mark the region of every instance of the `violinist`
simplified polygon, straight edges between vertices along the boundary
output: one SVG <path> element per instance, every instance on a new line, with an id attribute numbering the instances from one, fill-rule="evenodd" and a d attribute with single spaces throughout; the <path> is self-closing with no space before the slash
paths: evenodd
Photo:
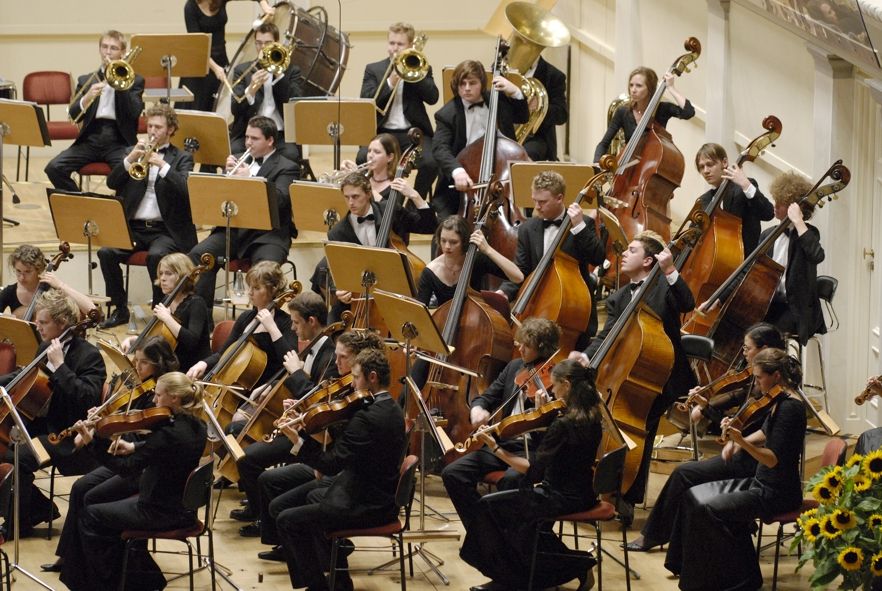
<path id="1" fill-rule="evenodd" d="M 749 454 L 741 450 L 734 452 L 734 443 L 729 441 L 721 455 L 704 460 L 687 462 L 676 467 L 665 483 L 641 531 L 641 536 L 628 543 L 628 550 L 639 552 L 647 551 L 670 541 L 678 504 L 686 490 L 693 486 L 707 482 L 732 478 L 744 478 L 752 476 L 756 469 L 756 460 Z M 760 395 L 752 376 L 748 386 L 716 396 L 709 401 L 702 400 L 691 410 L 693 423 L 705 417 L 711 420 L 711 425 L 718 433 L 724 411 L 734 406 L 740 406 L 747 400 Z M 747 369 L 751 367 L 758 353 L 770 348 L 783 349 L 785 345 L 781 333 L 773 326 L 766 323 L 761 323 L 751 327 L 744 335 L 743 351 Z M 691 394 L 701 388 L 692 389 Z"/>
<path id="2" fill-rule="evenodd" d="M 799 509 L 802 501 L 802 484 L 800 478 L 800 460 L 806 428 L 806 408 L 796 392 L 801 382 L 801 369 L 798 361 L 781 350 L 772 348 L 759 352 L 754 360 L 753 374 L 768 404 L 761 430 L 745 436 L 725 418 L 723 426 L 729 442 L 723 452 L 724 460 L 730 460 L 734 452 L 741 450 L 757 461 L 756 471 L 750 477 L 730 478 L 692 486 L 681 497 L 675 513 L 673 532 L 665 560 L 665 567 L 679 577 L 679 588 L 685 590 L 699 589 L 758 590 L 763 582 L 752 537 L 755 520 Z M 752 417 L 744 417 L 748 423 Z"/>
<path id="3" fill-rule="evenodd" d="M 100 466 L 75 481 L 70 490 L 68 509 L 55 553 L 58 558 L 55 562 L 41 565 L 41 569 L 46 572 L 60 572 L 66 558 L 76 553 L 74 549 L 79 543 L 79 519 L 82 509 L 86 506 L 124 499 L 138 492 L 138 474 L 130 475 L 120 475 L 107 466 Z M 167 341 L 160 337 L 155 336 L 144 340 L 133 353 L 133 365 L 137 376 L 137 385 L 127 390 L 131 393 L 139 390 L 138 384 L 145 385 L 170 372 L 179 370 L 178 361 Z M 143 393 L 129 403 L 124 399 L 123 411 L 144 409 L 154 407 L 154 393 L 152 389 Z M 139 435 L 131 433 L 122 436 L 128 441 L 141 446 L 143 438 Z M 96 409 L 90 409 L 89 416 L 93 415 Z"/>
<path id="4" fill-rule="evenodd" d="M 326 452 L 317 441 L 301 434 L 291 426 L 282 429 L 290 439 L 298 459 L 322 474 L 334 476 L 333 484 L 311 492 L 302 504 L 282 511 L 277 517 L 277 527 L 293 588 L 328 589 L 324 574 L 332 567 L 347 568 L 346 554 L 341 552 L 336 565 L 329 565 L 330 543 L 326 536 L 327 532 L 349 528 L 366 528 L 386 523 L 398 515 L 395 498 L 400 466 L 406 450 L 404 412 L 387 390 L 390 378 L 390 369 L 384 351 L 369 349 L 358 354 L 352 365 L 353 386 L 356 391 L 369 391 L 373 396 L 357 408 L 346 423 L 342 433 Z M 337 578 L 339 589 L 353 589 L 350 575 L 341 573 Z"/>
<path id="5" fill-rule="evenodd" d="M 90 298 L 74 289 L 59 279 L 55 273 L 46 270 L 47 266 L 43 252 L 36 246 L 24 244 L 17 247 L 9 256 L 8 261 L 16 276 L 16 282 L 6 286 L 0 291 L 0 315 L 8 308 L 15 317 L 22 317 L 32 302 L 33 298 L 39 294 L 41 283 L 44 289 L 55 288 L 74 300 L 81 314 L 86 314 L 96 307 Z"/>
<path id="6" fill-rule="evenodd" d="M 42 342 L 36 354 L 46 353 L 46 362 L 42 369 L 48 376 L 48 387 L 51 394 L 45 415 L 35 419 L 27 425 L 30 435 L 38 437 L 51 458 L 51 462 L 62 475 L 83 474 L 95 467 L 95 462 L 89 455 L 78 451 L 69 439 L 56 446 L 48 443 L 48 433 L 57 433 L 86 416 L 89 409 L 98 405 L 106 375 L 105 363 L 98 349 L 83 338 L 75 335 L 64 343 L 59 339 L 67 329 L 79 321 L 80 312 L 74 300 L 62 292 L 52 289 L 43 293 L 37 303 L 35 320 Z M 19 473 L 21 534 L 24 538 L 30 536 L 35 525 L 59 516 L 58 509 L 33 485 L 34 473 L 39 467 L 36 459 L 26 447 L 19 452 L 20 468 Z M 5 386 L 17 375 L 18 371 L 0 377 L 0 386 Z M 2 461 L 14 462 L 14 450 L 10 446 Z M 7 540 L 12 532 L 6 532 Z M 11 524 L 11 518 L 5 522 Z"/>
<path id="7" fill-rule="evenodd" d="M 62 567 L 60 580 L 73 591 L 92 591 L 96 589 L 122 588 L 120 567 L 125 544 L 119 534 L 125 530 L 166 530 L 191 527 L 196 521 L 196 515 L 184 508 L 182 501 L 186 483 L 190 474 L 197 466 L 207 441 L 207 428 L 201 419 L 203 388 L 179 372 L 170 372 L 157 379 L 154 399 L 157 407 L 171 410 L 170 418 L 153 429 L 139 445 L 120 439 L 111 449 L 111 440 L 96 436 L 95 424 L 82 420 L 75 425 L 81 443 L 105 466 L 122 476 L 139 474 L 137 495 L 85 506 L 79 517 L 79 541 L 73 545 Z M 125 589 L 161 589 L 165 587 L 165 579 L 145 548 L 140 551 L 138 573 L 125 582 Z"/>
<path id="8" fill-rule="evenodd" d="M 492 579 L 490 583 L 470 588 L 474 591 L 501 589 L 523 589 L 529 586 L 530 559 L 536 523 L 541 518 L 588 510 L 599 502 L 593 487 L 593 466 L 602 432 L 599 396 L 594 384 L 594 371 L 583 367 L 575 360 L 566 360 L 556 364 L 551 373 L 553 391 L 556 398 L 566 402 L 566 410 L 551 422 L 531 460 L 507 451 L 486 431 L 479 430 L 478 436 L 496 455 L 513 469 L 525 475 L 525 482 L 531 485 L 484 496 L 478 503 L 472 525 L 468 530 L 460 554 L 465 561 Z M 589 558 L 566 557 L 567 548 L 552 532 L 549 523 L 542 541 L 550 540 L 549 545 L 542 544 L 542 552 L 555 552 L 554 563 L 537 562 L 534 583 L 535 588 L 554 587 L 575 578 L 580 580 L 580 590 L 590 589 L 594 581 L 591 571 L 594 561 Z"/>
<path id="9" fill-rule="evenodd" d="M 417 298 L 427 306 L 440 306 L 453 297 L 459 280 L 469 244 L 474 243 L 478 250 L 474 269 L 471 278 L 472 287 L 478 290 L 484 277 L 487 273 L 506 278 L 517 285 L 523 281 L 524 276 L 518 266 L 496 250 L 489 244 L 481 230 L 476 230 L 470 234 L 468 223 L 460 215 L 452 215 L 443 220 L 435 232 L 434 243 L 438 245 L 440 254 L 428 263 L 419 277 Z"/>
<path id="10" fill-rule="evenodd" d="M 607 152 L 612 141 L 618 131 L 623 129 L 625 141 L 629 141 L 657 89 L 658 77 L 655 71 L 647 67 L 637 67 L 630 73 L 628 87 L 629 100 L 615 111 L 611 119 L 607 130 L 595 150 L 593 162 L 599 162 L 600 158 Z M 691 119 L 696 113 L 692 103 L 674 87 L 676 76 L 670 72 L 664 74 L 666 89 L 675 102 L 661 101 L 652 117 L 655 122 L 662 127 L 666 127 L 668 121 L 673 117 L 685 120 Z"/>
<path id="11" fill-rule="evenodd" d="M 188 368 L 211 354 L 210 345 L 210 311 L 205 301 L 194 293 L 195 286 L 193 281 L 188 277 L 194 268 L 194 264 L 187 255 L 180 253 L 172 253 L 162 258 L 157 268 L 156 284 L 165 297 L 171 294 L 182 279 L 185 281 L 172 301 L 167 305 L 162 302 L 153 307 L 153 313 L 168 329 L 177 342 L 175 351 L 182 368 Z M 125 339 L 120 346 L 126 353 L 138 337 L 132 336 Z"/>
<path id="12" fill-rule="evenodd" d="M 742 168 L 736 163 L 730 164 L 725 150 L 721 145 L 714 143 L 706 143 L 700 147 L 695 157 L 695 164 L 698 171 L 711 188 L 699 197 L 702 207 L 706 208 L 711 202 L 717 190 L 725 179 L 729 181 L 722 203 L 722 209 L 741 219 L 742 229 L 742 240 L 745 256 L 753 251 L 757 246 L 761 229 L 761 222 L 771 220 L 774 215 L 774 208 L 766 196 L 761 192 L 755 179 L 747 177 Z"/>
<path id="13" fill-rule="evenodd" d="M 440 220 L 458 212 L 460 208 L 460 193 L 469 190 L 474 182 L 457 159 L 459 152 L 469 144 L 484 136 L 488 127 L 496 128 L 508 138 L 515 138 L 514 124 L 527 122 L 529 118 L 529 108 L 521 90 L 502 75 L 493 79 L 492 86 L 497 91 L 501 91 L 498 110 L 498 121 L 489 123 L 489 91 L 486 87 L 486 76 L 484 66 L 476 60 L 465 60 L 455 67 L 451 80 L 451 89 L 454 97 L 435 113 L 436 132 L 433 139 L 432 152 L 439 169 L 439 177 L 432 203 Z M 448 187 L 452 184 L 454 189 Z"/>
<path id="14" fill-rule="evenodd" d="M 485 392 L 470 402 L 470 422 L 475 427 L 480 427 L 488 423 L 493 415 L 495 421 L 527 410 L 539 404 L 525 395 L 512 396 L 519 389 L 515 379 L 519 374 L 526 375 L 534 368 L 548 361 L 558 348 L 560 335 L 560 328 L 550 320 L 538 318 L 528 318 L 519 328 L 515 337 L 521 356 L 509 362 L 500 374 Z M 512 467 L 500 457 L 499 450 L 504 449 L 506 453 L 526 457 L 528 445 L 534 449 L 539 437 L 530 436 L 500 441 L 497 447 L 484 446 L 447 465 L 442 472 L 443 484 L 467 532 L 476 515 L 480 495 L 476 487 L 488 473 L 505 469 L 505 476 L 498 482 L 497 487 L 499 491 L 517 488 L 523 477 L 522 473 Z M 545 394 L 539 392 L 540 399 Z"/>

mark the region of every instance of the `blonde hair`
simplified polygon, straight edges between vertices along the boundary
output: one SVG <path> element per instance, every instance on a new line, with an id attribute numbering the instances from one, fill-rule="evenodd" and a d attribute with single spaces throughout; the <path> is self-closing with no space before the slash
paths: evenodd
<path id="1" fill-rule="evenodd" d="M 665 249 L 665 244 L 661 235 L 651 230 L 643 230 L 634 236 L 634 240 L 639 241 L 643 247 L 645 256 L 650 257 L 657 255 Z"/>
<path id="2" fill-rule="evenodd" d="M 195 267 L 191 259 L 186 255 L 182 253 L 172 253 L 163 257 L 160 261 L 157 267 L 157 276 L 164 267 L 168 269 L 177 275 L 179 280 L 188 275 Z M 194 292 L 194 284 L 192 280 L 187 278 L 181 289 L 181 293 L 188 294 Z M 161 283 L 158 277 L 153 283 L 158 286 Z"/>
<path id="3" fill-rule="evenodd" d="M 60 290 L 54 289 L 49 289 L 41 294 L 36 304 L 36 311 L 46 310 L 52 320 L 66 328 L 72 326 L 78 322 L 80 317 L 79 309 L 75 301 Z"/>
<path id="4" fill-rule="evenodd" d="M 547 190 L 554 196 L 562 196 L 566 191 L 566 185 L 565 180 L 561 174 L 551 170 L 541 172 L 535 176 L 532 182 L 532 188 L 534 191 Z"/>
<path id="5" fill-rule="evenodd" d="M 156 388 L 163 386 L 165 394 L 181 400 L 180 412 L 194 416 L 199 416 L 202 411 L 203 389 L 201 385 L 196 383 L 184 373 L 177 371 L 173 371 L 165 374 L 159 377 L 156 383 Z"/>

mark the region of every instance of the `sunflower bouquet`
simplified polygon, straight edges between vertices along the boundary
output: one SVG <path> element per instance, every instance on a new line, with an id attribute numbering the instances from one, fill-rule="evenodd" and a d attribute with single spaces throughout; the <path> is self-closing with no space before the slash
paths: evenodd
<path id="1" fill-rule="evenodd" d="M 882 587 L 882 450 L 876 450 L 864 456 L 853 454 L 844 466 L 826 466 L 808 482 L 806 489 L 818 503 L 818 507 L 803 512 L 797 521 L 798 527 L 791 550 L 801 544 L 805 547 L 797 570 L 809 561 L 813 562 L 815 571 L 810 578 L 812 589 L 826 589 L 837 577 L 842 576 L 841 589 L 869 589 Z"/>

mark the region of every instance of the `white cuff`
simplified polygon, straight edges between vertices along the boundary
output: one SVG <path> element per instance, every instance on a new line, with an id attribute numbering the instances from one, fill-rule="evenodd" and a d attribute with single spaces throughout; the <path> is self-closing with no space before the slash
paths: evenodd
<path id="1" fill-rule="evenodd" d="M 585 220 L 581 221 L 578 225 L 573 227 L 569 230 L 572 235 L 575 235 L 581 232 L 586 226 Z"/>
<path id="2" fill-rule="evenodd" d="M 292 445 L 292 448 L 290 453 L 295 456 L 298 455 L 304 443 L 304 439 L 301 437 L 298 442 L 297 444 Z"/>
<path id="3" fill-rule="evenodd" d="M 669 274 L 666 274 L 665 277 L 669 285 L 672 285 L 676 283 L 679 277 L 679 272 L 675 269 L 674 271 Z"/>
<path id="4" fill-rule="evenodd" d="M 161 168 L 160 168 L 158 173 L 160 177 L 165 178 L 171 168 L 169 163 L 165 162 Z"/>
<path id="5" fill-rule="evenodd" d="M 743 191 L 747 199 L 753 199 L 755 195 L 757 190 L 753 183 L 749 183 L 749 187 Z"/>

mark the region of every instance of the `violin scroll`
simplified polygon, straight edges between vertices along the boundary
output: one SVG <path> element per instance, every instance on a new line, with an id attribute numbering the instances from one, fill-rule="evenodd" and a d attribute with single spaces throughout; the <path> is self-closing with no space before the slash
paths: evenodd
<path id="1" fill-rule="evenodd" d="M 882 396 L 882 376 L 875 376 L 877 377 L 871 378 L 867 386 L 860 394 L 855 397 L 854 402 L 859 406 L 876 396 Z"/>

